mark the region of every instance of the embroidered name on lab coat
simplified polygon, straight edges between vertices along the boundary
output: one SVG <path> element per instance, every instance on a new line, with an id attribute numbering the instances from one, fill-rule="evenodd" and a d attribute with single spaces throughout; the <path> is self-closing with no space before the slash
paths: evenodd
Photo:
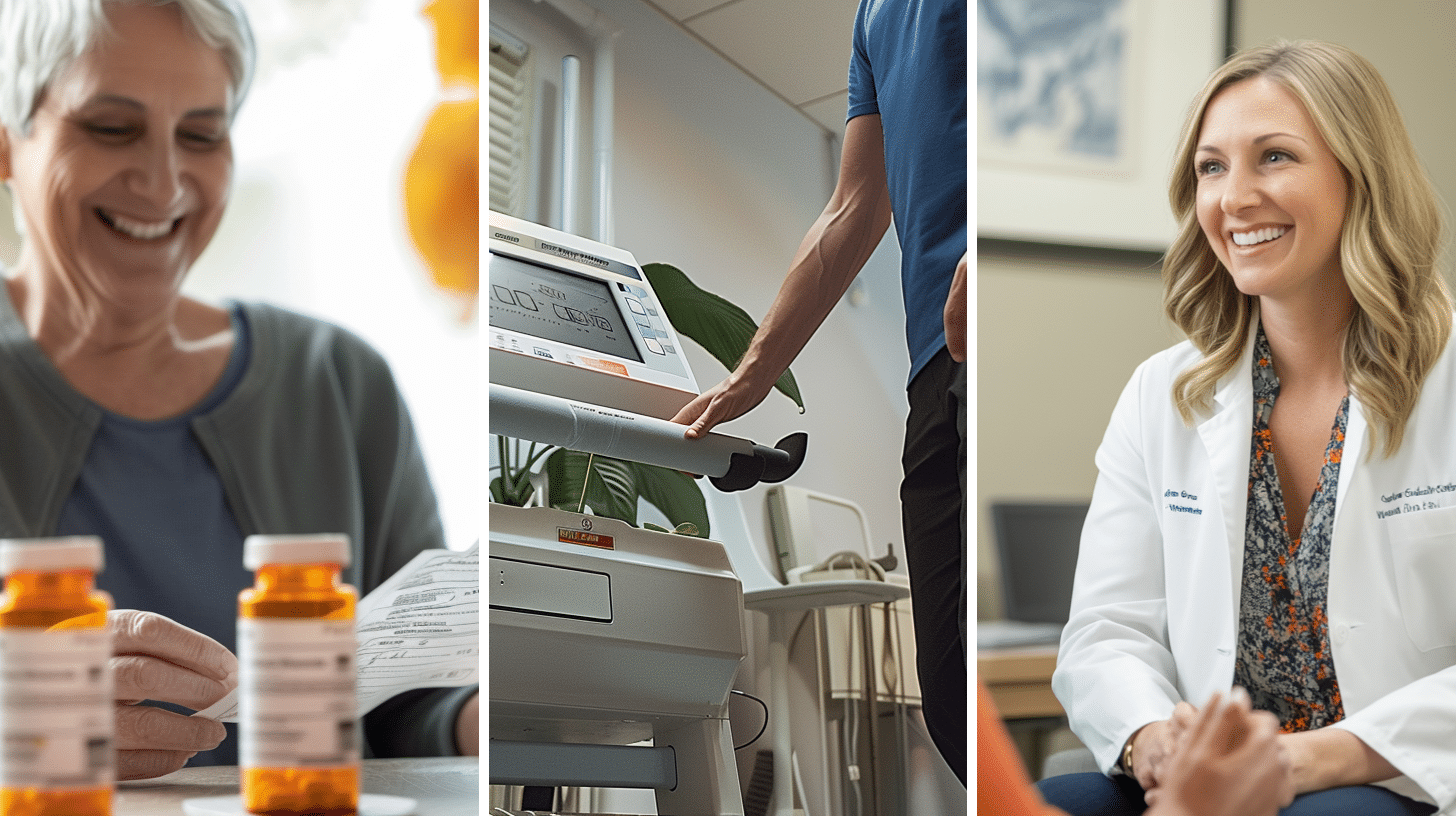
<path id="1" fill-rule="evenodd" d="M 1164 492 L 1163 498 L 1167 500 L 1166 507 L 1170 512 L 1201 515 L 1203 510 L 1199 507 L 1193 505 L 1199 500 L 1197 495 L 1182 491 L 1169 489 Z"/>
<path id="2" fill-rule="evenodd" d="M 1438 502 L 1435 497 L 1456 492 L 1456 482 L 1437 485 L 1429 485 L 1422 487 L 1413 487 L 1380 495 L 1380 502 L 1388 507 L 1376 511 L 1377 518 L 1382 519 L 1393 516 L 1440 508 L 1450 503 L 1449 499 Z"/>

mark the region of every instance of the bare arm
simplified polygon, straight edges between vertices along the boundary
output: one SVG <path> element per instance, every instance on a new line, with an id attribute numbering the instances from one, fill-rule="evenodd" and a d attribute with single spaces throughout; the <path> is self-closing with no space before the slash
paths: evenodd
<path id="1" fill-rule="evenodd" d="M 704 392 L 675 415 L 672 421 L 689 425 L 685 435 L 691 439 L 707 433 L 716 424 L 741 416 L 761 402 L 833 308 L 873 252 L 891 222 L 891 209 L 884 170 L 883 139 L 879 115 L 865 115 L 849 120 L 846 130 L 838 183 L 826 207 L 805 236 L 791 264 L 787 277 L 740 364 L 724 381 Z"/>
<path id="2" fill-rule="evenodd" d="M 1315 730 L 1281 735 L 1280 739 L 1291 759 L 1295 789 L 1300 793 L 1388 780 L 1400 775 L 1400 771 L 1353 733 L 1339 728 L 1322 728 Z"/>

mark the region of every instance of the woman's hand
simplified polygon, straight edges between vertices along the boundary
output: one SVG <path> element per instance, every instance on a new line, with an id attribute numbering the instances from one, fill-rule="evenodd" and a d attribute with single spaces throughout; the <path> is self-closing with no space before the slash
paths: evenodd
<path id="1" fill-rule="evenodd" d="M 1132 761 L 1134 778 L 1145 791 L 1151 791 L 1160 784 L 1163 764 L 1173 753 L 1179 736 L 1190 722 L 1195 720 L 1198 711 L 1188 702 L 1178 702 L 1171 719 L 1151 723 L 1139 729 L 1131 739 L 1133 744 Z"/>
<path id="2" fill-rule="evenodd" d="M 479 756 L 479 734 L 480 716 L 479 695 L 478 691 L 469 698 L 457 717 L 455 729 L 455 738 L 457 748 L 461 756 Z"/>
<path id="3" fill-rule="evenodd" d="M 152 778 L 180 769 L 195 752 L 213 749 L 227 736 L 223 725 L 215 720 L 186 716 L 158 708 L 135 705 L 143 700 L 175 703 L 196 710 L 206 708 L 237 685 L 237 658 L 217 641 L 158 614 L 136 610 L 116 610 L 108 614 L 107 625 L 113 635 L 112 667 L 115 681 L 117 780 Z"/>
<path id="4" fill-rule="evenodd" d="M 1160 768 L 1159 786 L 1145 794 L 1150 816 L 1271 816 L 1294 799 L 1295 790 L 1289 755 L 1280 741 L 1277 718 L 1266 712 L 1252 712 L 1247 693 L 1237 688 L 1224 704 L 1217 695 L 1195 717 L 1181 722 L 1175 748 Z"/>

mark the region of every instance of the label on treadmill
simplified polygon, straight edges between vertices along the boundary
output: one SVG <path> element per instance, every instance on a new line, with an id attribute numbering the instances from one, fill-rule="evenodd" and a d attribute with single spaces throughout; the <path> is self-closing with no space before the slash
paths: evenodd
<path id="1" fill-rule="evenodd" d="M 630 376 L 628 368 L 620 363 L 577 355 L 576 360 L 580 365 L 624 377 Z"/>
<path id="2" fill-rule="evenodd" d="M 609 550 L 615 550 L 615 537 L 592 532 L 588 529 L 563 528 L 558 528 L 560 542 L 580 545 Z M 583 519 L 584 524 L 589 524 L 589 519 Z"/>
<path id="3" fill-rule="evenodd" d="M 491 237 L 588 266 L 605 270 L 642 281 L 642 274 L 635 268 L 623 262 L 537 239 L 531 236 L 493 227 Z"/>

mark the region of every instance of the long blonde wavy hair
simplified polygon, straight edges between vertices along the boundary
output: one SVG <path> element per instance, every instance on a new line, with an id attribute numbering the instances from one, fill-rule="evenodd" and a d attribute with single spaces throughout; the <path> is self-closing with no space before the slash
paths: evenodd
<path id="1" fill-rule="evenodd" d="M 1357 304 L 1345 334 L 1342 356 L 1346 383 L 1366 408 L 1373 431 L 1370 450 L 1389 456 L 1398 449 L 1425 377 L 1446 344 L 1452 325 L 1452 298 L 1437 266 L 1443 240 L 1443 212 L 1386 84 L 1369 61 L 1340 45 L 1308 41 L 1282 41 L 1241 51 L 1214 72 L 1192 104 L 1184 125 L 1170 182 L 1170 200 L 1179 231 L 1163 262 L 1164 310 L 1204 356 L 1175 379 L 1171 396 L 1186 424 L 1208 409 L 1217 381 L 1240 363 L 1254 310 L 1254 299 L 1240 292 L 1201 230 L 1195 210 L 1196 183 L 1194 156 L 1207 104 L 1224 88 L 1255 76 L 1277 82 L 1300 100 L 1344 170 L 1349 189 L 1339 247 L 1340 267 Z"/>

